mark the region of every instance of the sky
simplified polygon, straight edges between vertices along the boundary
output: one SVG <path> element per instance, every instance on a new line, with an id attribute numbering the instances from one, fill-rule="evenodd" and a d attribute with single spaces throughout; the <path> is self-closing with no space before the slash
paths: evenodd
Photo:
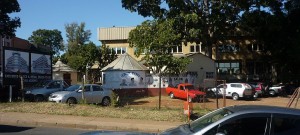
<path id="1" fill-rule="evenodd" d="M 145 18 L 141 16 L 134 12 L 131 12 L 122 7 L 121 0 L 18 0 L 21 10 L 20 12 L 14 13 L 10 16 L 18 16 L 21 20 L 21 27 L 17 28 L 16 32 L 16 36 L 23 39 L 27 39 L 31 36 L 33 31 L 40 29 L 45 29 L 50 30 L 57 29 L 62 32 L 62 35 L 66 44 L 66 39 L 65 24 L 70 24 L 74 22 L 79 23 L 84 22 L 86 26 L 85 25 L 85 30 L 90 30 L 92 34 L 90 40 L 97 45 L 101 45 L 100 41 L 97 40 L 97 28 L 108 27 L 112 27 L 114 26 L 119 27 L 136 26 L 140 24 L 150 18 Z"/>

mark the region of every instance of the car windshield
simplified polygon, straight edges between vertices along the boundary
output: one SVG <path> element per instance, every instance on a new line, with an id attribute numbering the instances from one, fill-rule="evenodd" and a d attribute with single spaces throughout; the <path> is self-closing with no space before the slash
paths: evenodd
<path id="1" fill-rule="evenodd" d="M 51 83 L 51 80 L 46 80 L 48 81 L 42 81 L 37 83 L 32 86 L 34 87 L 42 87 L 46 86 L 50 81 Z"/>
<path id="2" fill-rule="evenodd" d="M 63 90 L 65 91 L 74 91 L 79 89 L 81 85 L 72 85 L 67 88 Z"/>
<path id="3" fill-rule="evenodd" d="M 188 85 L 184 87 L 189 90 L 193 90 L 194 88 L 194 86 L 192 85 Z"/>
<path id="4" fill-rule="evenodd" d="M 219 109 L 210 113 L 207 114 L 190 123 L 190 129 L 192 132 L 196 132 L 213 123 L 223 118 L 228 116 L 234 112 L 231 112 L 230 110 L 223 108 L 224 109 Z"/>

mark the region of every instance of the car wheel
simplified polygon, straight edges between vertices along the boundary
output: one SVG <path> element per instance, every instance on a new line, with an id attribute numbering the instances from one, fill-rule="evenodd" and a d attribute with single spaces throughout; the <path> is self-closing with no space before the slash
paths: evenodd
<path id="1" fill-rule="evenodd" d="M 271 96 L 275 96 L 276 94 L 274 90 L 270 90 L 269 93 Z"/>
<path id="2" fill-rule="evenodd" d="M 171 92 L 169 95 L 171 99 L 174 99 L 175 97 L 173 93 Z"/>
<path id="3" fill-rule="evenodd" d="M 44 97 L 41 95 L 36 95 L 35 98 L 36 103 L 37 102 L 41 102 L 44 101 Z"/>
<path id="4" fill-rule="evenodd" d="M 77 104 L 77 100 L 74 98 L 69 98 L 67 101 L 68 104 Z"/>
<path id="5" fill-rule="evenodd" d="M 239 99 L 239 95 L 237 93 L 233 93 L 232 96 L 233 101 L 234 100 L 238 100 Z"/>
<path id="6" fill-rule="evenodd" d="M 102 101 L 102 105 L 105 106 L 109 106 L 111 102 L 109 98 L 108 97 L 104 97 Z"/>

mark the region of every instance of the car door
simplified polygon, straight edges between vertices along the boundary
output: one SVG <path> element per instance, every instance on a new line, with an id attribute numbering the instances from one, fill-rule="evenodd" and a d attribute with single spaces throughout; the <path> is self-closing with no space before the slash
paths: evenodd
<path id="1" fill-rule="evenodd" d="M 93 103 L 93 95 L 91 85 L 85 85 L 84 88 L 85 91 L 84 92 L 85 99 L 87 103 Z"/>
<path id="2" fill-rule="evenodd" d="M 218 134 L 223 135 L 269 135 L 271 118 L 271 114 L 265 113 L 260 114 L 258 113 L 248 113 L 250 114 L 245 114 L 233 117 L 221 122 L 215 126 L 209 129 L 204 131 L 205 132 L 201 135 L 214 135 Z"/>
<path id="3" fill-rule="evenodd" d="M 91 97 L 92 96 L 93 103 L 101 103 L 103 96 L 103 90 L 100 85 L 92 85 L 92 91 L 93 89 L 92 93 Z"/>
<path id="4" fill-rule="evenodd" d="M 177 93 L 179 94 L 175 97 L 183 98 L 181 99 L 186 99 L 187 98 L 187 94 L 185 88 L 186 87 L 182 85 L 181 84 Z"/>

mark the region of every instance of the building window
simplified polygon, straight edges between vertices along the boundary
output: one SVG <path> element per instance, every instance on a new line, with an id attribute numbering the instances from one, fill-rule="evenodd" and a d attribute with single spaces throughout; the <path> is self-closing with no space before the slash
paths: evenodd
<path id="1" fill-rule="evenodd" d="M 219 74 L 239 74 L 240 72 L 240 63 L 238 62 L 218 62 L 220 63 L 216 63 L 216 64 L 218 71 Z"/>
<path id="2" fill-rule="evenodd" d="M 218 45 L 218 52 L 236 52 L 240 51 L 239 45 L 230 44 L 226 44 L 224 45 Z"/>
<path id="3" fill-rule="evenodd" d="M 182 46 L 181 45 L 179 46 L 174 45 L 173 47 L 169 49 L 169 52 L 174 53 L 182 53 Z"/>
<path id="4" fill-rule="evenodd" d="M 264 49 L 263 45 L 261 44 L 249 44 L 248 46 L 248 50 L 252 52 L 253 51 L 263 51 Z"/>
<path id="5" fill-rule="evenodd" d="M 214 72 L 206 72 L 206 78 L 209 79 L 214 78 Z"/>
<path id="6" fill-rule="evenodd" d="M 201 44 L 197 44 L 195 45 L 190 45 L 190 52 L 193 53 L 200 52 L 204 52 L 204 46 L 203 48 Z"/>
<path id="7" fill-rule="evenodd" d="M 127 52 L 127 48 L 125 47 L 113 47 L 112 49 L 111 47 L 112 53 L 119 54 L 123 54 Z"/>

